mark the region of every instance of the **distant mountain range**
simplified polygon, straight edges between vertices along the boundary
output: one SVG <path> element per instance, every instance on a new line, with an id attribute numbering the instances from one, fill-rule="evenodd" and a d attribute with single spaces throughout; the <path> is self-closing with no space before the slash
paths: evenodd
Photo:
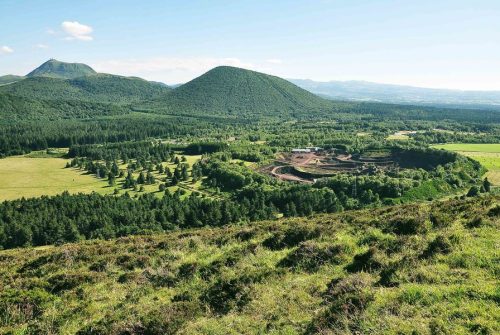
<path id="1" fill-rule="evenodd" d="M 363 101 L 391 103 L 406 104 L 418 104 L 455 107 L 475 107 L 479 108 L 490 107 L 495 107 L 500 108 L 500 91 L 467 91 L 444 89 L 435 89 L 407 86 L 377 83 L 362 81 L 339 81 L 319 82 L 306 79 L 290 79 L 291 82 L 311 92 L 330 99 L 342 100 Z"/>

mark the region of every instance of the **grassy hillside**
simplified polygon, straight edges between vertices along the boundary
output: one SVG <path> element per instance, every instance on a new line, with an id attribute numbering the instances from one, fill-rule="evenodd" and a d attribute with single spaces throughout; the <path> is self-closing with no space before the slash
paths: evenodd
<path id="1" fill-rule="evenodd" d="M 67 63 L 58 61 L 54 59 L 50 59 L 50 60 L 44 63 L 37 68 L 30 72 L 26 77 L 45 77 L 67 79 L 96 74 L 96 73 L 92 68 L 85 64 L 77 63 Z"/>
<path id="2" fill-rule="evenodd" d="M 134 237 L 32 249 L 17 249 L 0 252 L 0 333 L 32 334 L 49 333 L 80 334 L 392 334 L 494 334 L 500 332 L 499 281 L 500 197 L 489 196 L 462 200 L 408 205 L 276 221 L 209 229 L 205 228 L 152 236 Z"/>
<path id="3" fill-rule="evenodd" d="M 332 103 L 308 92 L 281 78 L 243 69 L 226 66 L 222 66 L 213 69 L 199 77 L 177 88 L 160 100 L 160 105 L 165 108 L 178 110 L 193 111 L 205 113 L 232 114 L 254 113 L 275 114 L 295 112 L 303 112 L 331 108 Z"/>

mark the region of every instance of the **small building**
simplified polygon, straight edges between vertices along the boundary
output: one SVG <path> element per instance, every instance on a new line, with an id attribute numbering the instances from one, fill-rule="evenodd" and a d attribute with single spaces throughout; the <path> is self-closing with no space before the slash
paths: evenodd
<path id="1" fill-rule="evenodd" d="M 312 152 L 319 152 L 323 150 L 322 148 L 318 147 L 306 147 L 306 149 L 310 150 Z"/>
<path id="2" fill-rule="evenodd" d="M 311 151 L 311 150 L 307 148 L 303 149 L 305 148 L 294 148 L 296 149 L 292 149 L 292 153 L 310 153 Z"/>

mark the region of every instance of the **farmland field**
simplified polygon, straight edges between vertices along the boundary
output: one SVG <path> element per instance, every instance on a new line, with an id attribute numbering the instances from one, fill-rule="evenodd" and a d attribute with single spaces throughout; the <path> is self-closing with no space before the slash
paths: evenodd
<path id="1" fill-rule="evenodd" d="M 45 195 L 54 195 L 67 191 L 71 193 L 89 193 L 93 191 L 103 194 L 108 194 L 113 192 L 113 188 L 109 187 L 105 179 L 100 180 L 81 171 L 64 168 L 68 160 L 61 158 L 50 157 L 46 158 L 32 158 L 24 156 L 16 156 L 0 160 L 0 201 L 9 200 L 25 197 L 35 197 Z"/>
<path id="2" fill-rule="evenodd" d="M 434 148 L 454 151 L 474 159 L 479 162 L 488 169 L 488 173 L 486 175 L 491 182 L 496 186 L 500 186 L 500 144 L 444 144 L 442 145 L 435 145 Z"/>
<path id="3" fill-rule="evenodd" d="M 55 195 L 67 191 L 71 193 L 87 193 L 96 192 L 100 194 L 113 194 L 114 190 L 118 188 L 118 194 L 123 194 L 126 190 L 121 188 L 124 178 L 118 178 L 116 186 L 110 187 L 106 179 L 99 179 L 92 175 L 76 168 L 66 168 L 66 164 L 69 160 L 59 157 L 61 155 L 47 155 L 43 150 L 23 156 L 8 157 L 0 160 L 0 201 L 42 196 L 43 195 Z M 200 188 L 200 183 L 194 184 L 189 180 L 167 188 L 171 193 L 180 188 L 184 189 L 185 196 Z M 143 193 L 153 193 L 162 196 L 158 191 L 159 184 L 144 185 L 144 191 L 127 190 L 131 196 Z M 202 156 L 192 156 L 186 155 L 186 162 L 191 166 Z M 175 163 L 165 163 L 163 165 L 175 170 Z M 152 174 L 160 181 L 161 176 L 156 172 Z M 121 165 L 120 169 L 125 169 L 126 165 Z M 138 173 L 134 173 L 134 177 L 138 177 Z"/>

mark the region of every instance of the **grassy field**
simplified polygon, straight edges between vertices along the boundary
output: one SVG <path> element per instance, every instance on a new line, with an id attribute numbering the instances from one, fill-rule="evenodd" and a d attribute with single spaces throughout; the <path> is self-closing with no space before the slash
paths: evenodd
<path id="1" fill-rule="evenodd" d="M 439 149 L 443 149 L 457 152 L 463 155 L 473 158 L 479 162 L 489 170 L 486 176 L 496 186 L 500 186 L 500 144 L 445 144 L 441 145 L 435 145 L 434 148 Z"/>
<path id="2" fill-rule="evenodd" d="M 36 197 L 44 195 L 55 195 L 67 191 L 71 193 L 87 193 L 96 192 L 102 194 L 113 194 L 116 187 L 119 195 L 128 192 L 132 196 L 147 193 L 154 193 L 160 197 L 164 195 L 159 190 L 159 184 L 165 176 L 161 176 L 156 172 L 152 172 L 158 182 L 151 185 L 145 185 L 142 192 L 122 189 L 123 178 L 118 178 L 115 186 L 110 187 L 106 179 L 100 179 L 81 170 L 74 168 L 64 168 L 69 160 L 62 158 L 64 152 L 56 152 L 48 153 L 44 151 L 39 151 L 23 156 L 10 157 L 0 160 L 0 201 L 17 199 L 23 197 Z M 195 183 L 190 180 L 181 183 L 177 186 L 167 187 L 171 193 L 181 188 L 185 192 L 184 196 L 189 196 L 194 190 L 204 193 L 201 189 L 201 182 Z M 191 166 L 202 156 L 186 156 L 187 163 Z M 163 163 L 164 167 L 168 167 L 173 171 L 177 165 L 170 163 Z M 121 165 L 120 169 L 125 169 L 126 165 Z M 138 178 L 139 171 L 133 175 Z"/>
<path id="3" fill-rule="evenodd" d="M 291 218 L 224 227 L 197 229 L 145 236 L 124 237 L 107 241 L 96 240 L 51 247 L 15 249 L 0 251 L 0 334 L 7 334 L 275 334 L 302 335 L 327 334 L 498 334 L 500 330 L 498 276 L 500 227 L 498 197 L 488 196 L 468 199 L 380 208 L 301 218 Z"/>
<path id="4" fill-rule="evenodd" d="M 475 152 L 500 153 L 500 144 L 465 144 L 457 143 L 455 144 L 451 143 L 449 144 L 436 145 L 433 147 L 440 149 L 444 149 L 452 151 L 469 152 Z"/>
<path id="5" fill-rule="evenodd" d="M 68 160 L 56 157 L 38 158 L 16 156 L 0 160 L 0 201 L 9 200 L 25 197 L 35 197 L 45 195 L 55 195 L 67 191 L 71 193 L 89 193 L 93 191 L 103 194 L 112 193 L 114 189 L 107 186 L 107 181 L 96 179 L 95 177 L 73 169 L 66 169 L 65 166 Z"/>
<path id="6" fill-rule="evenodd" d="M 389 140 L 406 140 L 410 139 L 410 135 L 417 133 L 419 131 L 408 131 L 402 130 L 404 131 L 398 131 L 393 134 L 390 135 L 386 138 Z"/>
<path id="7" fill-rule="evenodd" d="M 409 138 L 409 136 L 408 135 L 400 134 L 392 134 L 387 137 L 388 140 L 408 140 Z"/>

